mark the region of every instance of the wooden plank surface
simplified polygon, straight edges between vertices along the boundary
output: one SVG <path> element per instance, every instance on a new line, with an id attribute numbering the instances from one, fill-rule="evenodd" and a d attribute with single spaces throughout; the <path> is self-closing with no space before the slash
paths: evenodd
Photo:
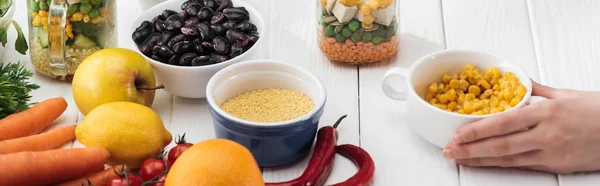
<path id="1" fill-rule="evenodd" d="M 406 101 L 396 101 L 389 98 L 383 93 L 381 86 L 381 80 L 386 71 L 393 67 L 409 68 L 418 58 L 432 52 L 444 49 L 444 38 L 440 0 L 421 0 L 419 1 L 400 1 L 399 10 L 400 48 L 396 56 L 389 61 L 377 65 L 360 67 L 359 76 L 360 84 L 361 146 L 370 152 L 376 163 L 376 171 L 374 185 L 403 185 L 436 186 L 440 185 L 451 186 L 459 186 L 457 167 L 454 163 L 441 155 L 441 149 L 428 143 L 417 134 L 409 131 L 405 118 L 406 109 Z"/>
<path id="2" fill-rule="evenodd" d="M 445 26 L 447 47 L 450 49 L 464 49 L 485 51 L 498 54 L 512 59 L 526 71 L 534 80 L 539 81 L 538 69 L 531 34 L 526 2 L 522 0 L 500 0 L 490 1 L 468 0 L 443 0 L 444 22 Z M 556 175 L 552 174 L 514 169 L 496 168 L 477 168 L 460 166 L 460 178 L 461 186 L 477 186 L 484 185 L 488 186 L 539 185 L 549 186 L 558 185 Z"/>
<path id="3" fill-rule="evenodd" d="M 342 144 L 349 143 L 359 145 L 358 92 L 357 68 L 343 66 L 331 63 L 321 54 L 316 41 L 317 14 L 314 12 L 317 1 L 293 1 L 271 0 L 269 12 L 269 26 L 268 34 L 269 58 L 282 61 L 296 65 L 316 74 L 321 79 L 327 90 L 327 101 L 323 115 L 320 121 L 320 126 L 331 125 L 342 115 L 349 114 L 338 129 L 340 137 L 338 143 Z M 307 165 L 309 157 L 291 167 L 275 168 L 264 169 L 264 180 L 270 182 L 277 181 L 285 181 L 293 179 L 301 175 Z M 352 162 L 337 154 L 334 164 L 334 168 L 326 184 L 336 183 L 345 180 L 354 174 L 356 169 Z M 255 0 L 261 3 L 268 3 L 263 0 Z"/>
<path id="4" fill-rule="evenodd" d="M 584 0 L 570 1 L 566 0 L 544 1 L 528 0 L 530 17 L 531 19 L 535 46 L 539 64 L 543 73 L 543 83 L 555 87 L 595 91 L 600 91 L 600 80 L 597 76 L 600 71 L 600 12 L 597 11 L 597 7 L 600 7 L 600 1 L 592 0 Z M 561 186 L 595 186 L 600 184 L 600 172 L 592 172 L 590 173 L 579 173 L 565 176 L 559 175 L 559 182 Z"/>

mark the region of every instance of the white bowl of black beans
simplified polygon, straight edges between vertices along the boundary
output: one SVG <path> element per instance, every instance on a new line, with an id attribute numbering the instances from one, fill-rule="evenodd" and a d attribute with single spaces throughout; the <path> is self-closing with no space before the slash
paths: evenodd
<path id="1" fill-rule="evenodd" d="M 210 78 L 218 71 L 232 64 L 245 60 L 249 54 L 254 52 L 265 32 L 263 19 L 257 10 L 242 0 L 170 0 L 156 5 L 140 15 L 133 23 L 131 29 L 131 38 L 132 48 L 144 56 L 153 67 L 158 82 L 164 85 L 166 91 L 176 96 L 188 98 L 205 98 L 206 86 Z"/>

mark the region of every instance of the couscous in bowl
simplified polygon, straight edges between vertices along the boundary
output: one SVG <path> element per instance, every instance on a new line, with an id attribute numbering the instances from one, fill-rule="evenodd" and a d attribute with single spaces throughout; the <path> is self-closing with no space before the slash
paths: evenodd
<path id="1" fill-rule="evenodd" d="M 304 69 L 282 62 L 269 60 L 253 60 L 232 65 L 216 73 L 210 80 L 206 89 L 207 100 L 215 129 L 216 137 L 233 140 L 245 146 L 251 151 L 259 166 L 264 167 L 283 166 L 298 161 L 308 155 L 313 143 L 326 100 L 326 90 L 319 78 Z M 253 121 L 244 119 L 222 109 L 223 104 L 246 93 L 245 97 L 258 97 L 263 100 L 268 93 L 276 93 L 280 96 L 288 94 L 297 96 L 304 95 L 310 99 L 311 104 L 305 104 L 304 99 L 298 99 L 294 109 L 289 109 L 277 114 L 276 118 L 289 118 L 283 121 L 278 120 L 269 122 Z M 246 113 L 251 118 L 267 119 L 266 117 L 275 117 L 270 115 Z M 287 98 L 275 97 L 267 97 L 273 100 L 284 100 Z M 290 113 L 290 110 L 308 111 L 305 113 Z M 250 104 L 258 100 L 248 99 L 244 102 Z"/>

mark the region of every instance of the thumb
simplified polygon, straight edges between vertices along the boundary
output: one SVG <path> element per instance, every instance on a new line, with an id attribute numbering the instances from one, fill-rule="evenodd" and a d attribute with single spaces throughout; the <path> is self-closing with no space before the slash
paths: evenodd
<path id="1" fill-rule="evenodd" d="M 532 84 L 532 95 L 535 96 L 539 96 L 544 97 L 549 99 L 553 99 L 556 98 L 557 94 L 556 96 L 558 90 L 554 88 L 542 85 L 538 83 L 533 80 L 531 80 Z"/>

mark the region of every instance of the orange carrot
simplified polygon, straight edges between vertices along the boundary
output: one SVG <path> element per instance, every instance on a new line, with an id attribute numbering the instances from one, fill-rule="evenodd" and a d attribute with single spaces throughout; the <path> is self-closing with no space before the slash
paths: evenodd
<path id="1" fill-rule="evenodd" d="M 0 141 L 0 154 L 6 154 L 27 151 L 42 151 L 54 149 L 60 147 L 66 143 L 75 139 L 75 126 L 70 126 L 66 127 L 63 127 L 51 130 L 40 134 L 19 138 L 2 141 Z"/>
<path id="2" fill-rule="evenodd" d="M 36 152 L 22 152 L 0 155 L 0 185 L 48 185 L 57 184 L 69 180 L 75 179 L 104 169 L 104 164 L 108 162 L 110 154 L 106 149 L 98 147 L 90 148 L 61 149 Z"/>
<path id="3" fill-rule="evenodd" d="M 0 141 L 10 139 L 28 136 L 39 133 L 47 127 L 63 113 L 66 109 L 68 104 L 64 98 L 59 97 L 57 98 L 49 99 L 42 102 L 38 103 L 31 108 L 21 112 L 10 115 L 0 120 Z"/>
<path id="4" fill-rule="evenodd" d="M 113 178 L 118 177 L 118 175 L 114 172 L 121 173 L 122 171 L 129 172 L 130 172 L 130 168 L 125 165 L 119 165 L 112 168 L 107 169 L 103 171 L 95 173 L 91 175 L 82 177 L 77 179 L 61 183 L 62 184 L 54 185 L 57 186 L 78 186 L 87 185 L 89 179 L 89 181 L 93 184 L 91 185 L 102 186 L 107 185 L 109 181 Z"/>

